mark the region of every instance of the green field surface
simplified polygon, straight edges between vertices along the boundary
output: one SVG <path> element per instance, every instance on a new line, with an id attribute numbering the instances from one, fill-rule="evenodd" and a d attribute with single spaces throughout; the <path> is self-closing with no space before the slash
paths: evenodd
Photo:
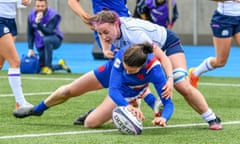
<path id="1" fill-rule="evenodd" d="M 15 101 L 9 86 L 7 76 L 7 71 L 0 71 L 0 144 L 239 144 L 240 128 L 240 78 L 206 77 L 201 78 L 198 89 L 204 94 L 209 106 L 222 120 L 223 126 L 223 130 L 219 131 L 213 131 L 208 129 L 208 125 L 204 121 L 186 102 L 180 94 L 174 91 L 173 101 L 175 106 L 175 110 L 171 119 L 169 120 L 167 128 L 162 128 L 150 125 L 154 115 L 152 111 L 143 101 L 141 107 L 145 117 L 143 124 L 144 128 L 142 134 L 137 136 L 129 135 L 124 135 L 117 131 L 113 124 L 107 123 L 96 129 L 88 129 L 81 126 L 77 126 L 73 125 L 73 121 L 80 115 L 92 108 L 96 107 L 104 98 L 107 93 L 107 89 L 90 92 L 78 97 L 73 98 L 62 104 L 52 107 L 48 110 L 40 117 L 35 116 L 22 119 L 16 119 L 12 114 L 15 107 Z M 51 75 L 32 75 L 22 74 L 22 86 L 27 100 L 33 104 L 37 104 L 46 98 L 55 90 L 60 86 L 69 83 L 82 75 L 78 74 L 69 74 L 60 73 Z M 156 94 L 155 90 L 152 91 Z"/>

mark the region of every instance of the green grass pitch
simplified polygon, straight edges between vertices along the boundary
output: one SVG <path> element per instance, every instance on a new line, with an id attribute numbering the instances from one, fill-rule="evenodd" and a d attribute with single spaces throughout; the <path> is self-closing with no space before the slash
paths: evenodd
<path id="1" fill-rule="evenodd" d="M 153 115 L 149 107 L 143 101 L 141 108 L 145 116 L 143 123 L 144 127 L 142 135 L 136 136 L 123 135 L 117 131 L 112 124 L 107 123 L 96 129 L 87 129 L 82 126 L 74 126 L 73 121 L 81 114 L 98 105 L 107 93 L 106 89 L 87 93 L 81 96 L 69 100 L 65 103 L 51 108 L 44 113 L 41 117 L 31 117 L 23 119 L 17 119 L 11 114 L 15 107 L 15 102 L 8 84 L 7 71 L 0 71 L 0 144 L 129 144 L 192 144 L 238 144 L 240 132 L 240 117 L 239 113 L 240 109 L 240 78 L 205 77 L 202 77 L 198 88 L 204 95 L 209 105 L 221 118 L 223 122 L 223 130 L 219 131 L 212 131 L 208 129 L 208 126 L 197 113 L 190 108 L 181 95 L 174 91 L 173 101 L 175 106 L 175 110 L 173 115 L 169 122 L 167 128 L 152 127 L 151 122 Z M 59 73 L 51 75 L 22 75 L 22 85 L 27 100 L 33 104 L 37 104 L 49 96 L 49 94 L 62 85 L 69 83 L 81 75 L 79 74 L 65 74 Z"/>

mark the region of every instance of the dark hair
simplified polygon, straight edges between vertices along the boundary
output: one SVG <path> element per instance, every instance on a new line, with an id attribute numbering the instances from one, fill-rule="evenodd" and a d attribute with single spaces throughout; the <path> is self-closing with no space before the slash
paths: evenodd
<path id="1" fill-rule="evenodd" d="M 124 63 L 128 66 L 136 67 L 140 67 L 146 62 L 147 56 L 148 54 L 153 52 L 153 47 L 152 45 L 148 43 L 143 43 L 145 44 L 137 44 L 130 47 L 124 52 L 123 59 Z"/>

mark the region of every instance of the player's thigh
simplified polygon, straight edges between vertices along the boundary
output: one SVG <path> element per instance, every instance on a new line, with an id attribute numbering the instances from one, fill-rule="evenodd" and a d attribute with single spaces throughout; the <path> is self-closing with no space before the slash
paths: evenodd
<path id="1" fill-rule="evenodd" d="M 236 33 L 234 36 L 235 41 L 239 47 L 240 45 L 240 32 Z"/>
<path id="2" fill-rule="evenodd" d="M 0 69 L 3 67 L 5 59 L 4 60 L 3 56 L 0 55 Z"/>
<path id="3" fill-rule="evenodd" d="M 14 44 L 14 40 L 13 36 L 9 33 L 7 34 L 6 34 L 1 37 L 0 38 L 0 55 L 4 58 L 9 62 L 10 67 L 18 67 L 20 63 L 19 57 Z"/>
<path id="4" fill-rule="evenodd" d="M 85 122 L 85 126 L 87 126 L 87 127 L 91 125 L 91 128 L 92 126 L 97 127 L 104 123 L 110 119 L 111 119 L 113 109 L 117 106 L 116 105 L 109 96 L 106 96 L 103 102 L 94 110 L 90 113 Z"/>
<path id="5" fill-rule="evenodd" d="M 101 84 L 97 79 L 94 73 L 92 72 L 94 71 L 91 71 L 83 75 L 77 79 L 72 82 L 69 86 L 69 88 L 71 92 L 71 94 L 76 95 L 80 95 L 86 92 L 92 91 L 95 90 L 101 89 L 103 88 Z"/>
<path id="6" fill-rule="evenodd" d="M 218 61 L 226 61 L 229 55 L 230 49 L 231 47 L 232 37 L 225 38 L 213 37 L 213 41 L 216 52 L 216 56 Z"/>
<path id="7" fill-rule="evenodd" d="M 186 63 L 185 54 L 181 52 L 177 53 L 176 53 L 169 56 L 167 57 L 170 59 L 173 69 L 173 70 L 177 68 L 184 68 L 182 69 L 186 70 Z"/>
<path id="8" fill-rule="evenodd" d="M 4 57 L 0 55 L 0 70 L 3 66 L 5 61 L 5 58 Z M 16 36 L 13 36 L 13 40 L 15 41 L 16 40 Z"/>

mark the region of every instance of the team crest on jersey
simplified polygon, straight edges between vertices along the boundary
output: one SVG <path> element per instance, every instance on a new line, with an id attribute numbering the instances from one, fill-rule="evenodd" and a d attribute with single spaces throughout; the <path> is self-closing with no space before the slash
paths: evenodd
<path id="1" fill-rule="evenodd" d="M 103 72 L 104 71 L 106 67 L 103 65 L 104 66 L 100 66 L 98 69 L 99 72 Z"/>
<path id="2" fill-rule="evenodd" d="M 228 36 L 229 35 L 229 31 L 225 29 L 225 30 L 222 31 L 221 35 L 224 36 Z"/>
<path id="3" fill-rule="evenodd" d="M 10 31 L 8 27 L 4 27 L 3 32 L 5 33 L 9 33 Z"/>
<path id="4" fill-rule="evenodd" d="M 117 59 L 114 61 L 114 67 L 119 68 L 121 63 L 120 59 L 119 58 L 115 58 Z"/>

